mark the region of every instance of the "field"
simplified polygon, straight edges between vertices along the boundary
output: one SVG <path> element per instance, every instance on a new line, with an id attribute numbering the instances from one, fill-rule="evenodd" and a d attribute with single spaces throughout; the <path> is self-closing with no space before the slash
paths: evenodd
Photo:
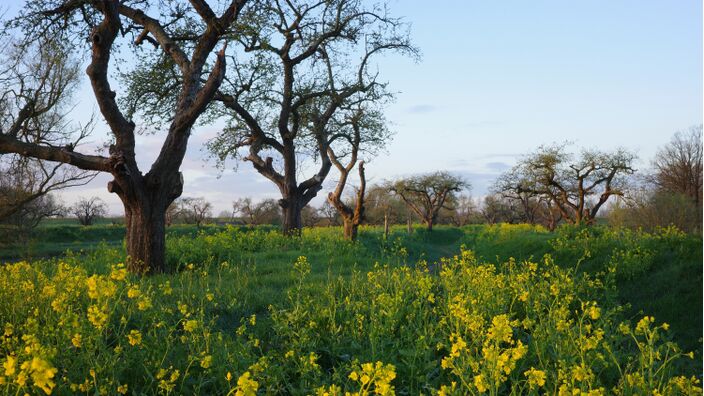
<path id="1" fill-rule="evenodd" d="M 399 226 L 385 240 L 380 228 L 362 227 L 358 243 L 343 241 L 340 228 L 305 229 L 302 238 L 285 238 L 272 228 L 207 227 L 177 226 L 169 230 L 166 253 L 172 273 L 142 278 L 126 274 L 121 241 L 125 230 L 119 225 L 103 224 L 85 228 L 57 223 L 42 226 L 38 243 L 1 251 L 4 258 L 56 256 L 9 263 L 0 268 L 0 325 L 5 327 L 0 350 L 0 394 L 281 394 L 558 394 L 701 394 L 702 324 L 702 239 L 668 228 L 649 233 L 600 226 L 589 228 L 563 227 L 554 232 L 528 225 L 438 227 L 431 233 L 417 227 L 411 235 Z M 67 248 L 76 251 L 54 256 Z"/>

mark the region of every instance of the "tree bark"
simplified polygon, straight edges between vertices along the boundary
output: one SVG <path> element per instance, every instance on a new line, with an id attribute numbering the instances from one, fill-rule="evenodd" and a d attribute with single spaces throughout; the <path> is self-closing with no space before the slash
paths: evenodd
<path id="1" fill-rule="evenodd" d="M 385 213 L 384 216 L 384 238 L 385 240 L 388 239 L 389 233 L 389 224 L 388 213 Z"/>
<path id="2" fill-rule="evenodd" d="M 432 232 L 433 228 L 434 220 L 431 218 L 426 220 L 427 228 L 428 231 L 431 232 Z"/>
<path id="3" fill-rule="evenodd" d="M 283 213 L 282 226 L 282 231 L 284 235 L 291 236 L 296 236 L 301 235 L 302 227 L 302 222 L 301 213 L 303 205 L 301 205 L 302 201 L 300 197 L 290 195 L 280 200 L 279 203 L 282 208 Z"/>
<path id="4" fill-rule="evenodd" d="M 140 274 L 149 274 L 160 273 L 166 271 L 165 248 L 166 211 L 173 201 L 181 195 L 183 186 L 182 173 L 173 171 L 158 177 L 150 172 L 144 176 L 137 172 L 127 172 L 115 174 L 115 179 L 108 184 L 108 191 L 117 194 L 123 204 L 125 211 L 126 237 L 126 247 L 128 258 L 127 268 L 130 272 Z"/>
<path id="5" fill-rule="evenodd" d="M 412 234 L 413 230 L 412 225 L 412 221 L 410 217 L 408 217 L 407 220 L 407 230 L 408 234 Z"/>
<path id="6" fill-rule="evenodd" d="M 352 219 L 343 218 L 343 222 L 344 238 L 351 241 L 355 241 L 357 237 L 358 229 L 358 224 Z"/>
<path id="7" fill-rule="evenodd" d="M 159 208 L 157 204 L 146 202 L 139 203 L 133 202 L 125 202 L 126 240 L 127 253 L 129 257 L 127 267 L 130 272 L 139 274 L 160 273 L 166 271 L 165 254 L 165 208 Z"/>

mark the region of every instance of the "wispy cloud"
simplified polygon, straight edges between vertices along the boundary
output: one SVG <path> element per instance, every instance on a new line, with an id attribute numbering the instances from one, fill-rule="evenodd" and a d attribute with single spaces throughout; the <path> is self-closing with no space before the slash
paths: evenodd
<path id="1" fill-rule="evenodd" d="M 438 108 L 438 107 L 428 104 L 418 104 L 420 105 L 415 105 L 408 108 L 407 109 L 408 113 L 415 114 L 421 114 L 433 112 L 439 109 Z"/>

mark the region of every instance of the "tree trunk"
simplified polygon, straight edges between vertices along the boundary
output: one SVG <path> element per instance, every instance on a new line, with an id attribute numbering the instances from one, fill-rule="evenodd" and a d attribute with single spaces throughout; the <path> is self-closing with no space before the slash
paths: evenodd
<path id="1" fill-rule="evenodd" d="M 434 222 L 432 218 L 426 220 L 427 228 L 428 231 L 431 232 L 432 232 L 433 228 L 433 224 Z"/>
<path id="2" fill-rule="evenodd" d="M 165 255 L 165 243 L 166 211 L 169 205 L 182 194 L 183 180 L 181 172 L 171 172 L 157 176 L 150 173 L 144 176 L 137 172 L 124 172 L 116 175 L 114 180 L 108 183 L 108 191 L 117 194 L 122 201 L 125 211 L 126 239 L 126 248 L 128 257 L 127 270 L 137 274 L 150 274 L 161 273 L 166 270 Z"/>
<path id="3" fill-rule="evenodd" d="M 126 241 L 127 253 L 129 257 L 127 267 L 128 271 L 139 274 L 147 274 L 160 273 L 166 271 L 165 254 L 165 208 L 146 201 L 140 203 L 136 202 L 129 203 L 125 201 Z"/>
<path id="4" fill-rule="evenodd" d="M 386 212 L 384 215 L 384 239 L 388 239 L 389 233 L 389 224 L 388 215 Z"/>
<path id="5" fill-rule="evenodd" d="M 408 217 L 407 220 L 407 230 L 408 234 L 412 234 L 413 230 L 412 225 L 412 221 L 410 217 Z"/>
<path id="6" fill-rule="evenodd" d="M 358 224 L 357 224 L 351 219 L 347 219 L 343 218 L 343 220 L 344 238 L 351 241 L 355 241 L 357 237 L 358 228 Z"/>
<path id="7" fill-rule="evenodd" d="M 296 236 L 301 235 L 302 223 L 301 213 L 302 209 L 299 198 L 294 196 L 289 196 L 280 200 L 279 203 L 282 208 L 283 212 L 282 231 L 284 235 L 291 236 Z"/>

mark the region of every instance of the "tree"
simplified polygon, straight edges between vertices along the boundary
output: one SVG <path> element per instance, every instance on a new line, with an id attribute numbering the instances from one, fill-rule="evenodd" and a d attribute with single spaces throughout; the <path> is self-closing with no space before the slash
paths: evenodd
<path id="1" fill-rule="evenodd" d="M 199 228 L 210 217 L 212 216 L 212 204 L 201 197 L 193 198 L 188 197 L 180 199 L 181 215 L 188 224 L 196 224 Z"/>
<path id="2" fill-rule="evenodd" d="M 319 209 L 320 217 L 325 218 L 327 221 L 328 225 L 333 226 L 337 226 L 341 225 L 341 216 L 337 210 L 327 199 Z"/>
<path id="3" fill-rule="evenodd" d="M 416 56 L 417 50 L 410 45 L 406 23 L 389 16 L 383 7 L 369 7 L 357 0 L 302 0 L 268 2 L 261 9 L 251 33 L 240 36 L 239 40 L 245 49 L 245 54 L 232 54 L 232 62 L 235 66 L 216 97 L 222 105 L 223 113 L 230 117 L 229 127 L 209 144 L 210 149 L 221 163 L 229 158 L 242 158 L 251 163 L 255 170 L 275 184 L 281 193 L 280 205 L 283 211 L 283 230 L 285 234 L 298 234 L 302 226 L 301 211 L 318 193 L 332 166 L 327 148 L 344 140 L 331 125 L 341 125 L 356 104 L 381 101 L 391 96 L 384 83 L 377 81 L 377 73 L 370 70 L 370 64 L 375 56 L 384 52 L 395 51 Z M 316 162 L 314 174 L 299 181 L 302 170 Z"/>
<path id="4" fill-rule="evenodd" d="M 444 171 L 437 172 L 419 175 L 399 180 L 390 186 L 390 190 L 399 196 L 420 218 L 427 226 L 428 230 L 431 231 L 441 209 L 448 208 L 447 202 L 452 199 L 454 194 L 457 193 L 470 186 L 468 182 L 459 177 L 450 174 Z"/>
<path id="5" fill-rule="evenodd" d="M 36 198 L 21 205 L 18 210 L 14 211 L 12 215 L 6 217 L 0 220 L 0 245 L 17 243 L 30 237 L 33 231 L 44 219 L 57 216 L 63 216 L 66 212 L 66 208 L 57 200 L 53 194 L 49 193 L 41 195 Z"/>
<path id="6" fill-rule="evenodd" d="M 655 172 L 653 176 L 653 180 L 656 186 L 663 191 L 681 194 L 689 197 L 698 207 L 702 207 L 702 179 L 703 173 L 702 162 L 703 158 L 702 141 L 702 125 L 690 128 L 687 132 L 680 131 L 675 134 L 669 143 L 658 151 L 652 164 Z"/>
<path id="7" fill-rule="evenodd" d="M 187 4 L 180 2 L 130 2 L 114 0 L 91 1 L 51 0 L 40 2 L 27 2 L 20 14 L 5 30 L 20 29 L 23 37 L 18 48 L 25 48 L 32 43 L 58 40 L 69 43 L 61 48 L 65 52 L 90 38 L 91 58 L 87 73 L 100 111 L 111 132 L 113 141 L 109 149 L 109 156 L 84 154 L 74 151 L 72 147 L 62 147 L 42 142 L 29 141 L 23 136 L 5 132 L 0 135 L 0 153 L 17 153 L 30 157 L 69 164 L 84 170 L 108 172 L 115 178 L 108 184 L 108 190 L 118 195 L 124 206 L 129 271 L 137 273 L 160 272 L 165 269 L 165 212 L 169 205 L 182 194 L 183 178 L 179 171 L 193 125 L 209 104 L 220 86 L 225 74 L 225 47 L 212 59 L 213 50 L 231 31 L 247 0 L 233 0 L 219 17 L 203 0 L 194 0 Z M 147 173 L 143 174 L 137 163 L 135 151 L 136 124 L 131 118 L 134 109 L 147 109 L 154 97 L 146 94 L 134 99 L 128 113 L 124 112 L 108 79 L 111 56 L 115 54 L 119 39 L 132 40 L 128 45 L 141 59 L 132 75 L 137 82 L 140 75 L 157 68 L 151 59 L 159 60 L 176 80 L 167 89 L 176 93 L 169 105 L 168 130 L 158 156 Z M 21 106 L 30 115 L 38 111 L 29 99 Z M 157 55 L 150 56 L 149 51 L 141 46 L 144 42 L 152 43 Z M 198 31 L 183 36 L 184 31 Z M 156 84 L 165 80 L 152 79 Z"/>
<path id="8" fill-rule="evenodd" d="M 353 207 L 342 201 L 342 195 L 350 173 L 357 164 L 361 149 L 372 154 L 388 140 L 390 134 L 385 125 L 385 120 L 381 111 L 374 109 L 369 106 L 364 107 L 358 105 L 341 124 L 334 128 L 342 144 L 332 144 L 327 147 L 328 157 L 340 174 L 335 190 L 328 194 L 327 201 L 336 208 L 343 220 L 343 230 L 345 239 L 356 240 L 358 228 L 364 219 L 364 203 L 366 184 L 364 161 L 359 161 L 358 170 L 360 184 L 356 190 Z"/>
<path id="9" fill-rule="evenodd" d="M 272 199 L 265 199 L 255 204 L 250 197 L 244 197 L 233 202 L 233 211 L 236 216 L 240 216 L 245 223 L 249 225 L 276 224 L 280 224 L 281 220 L 281 209 L 276 200 Z"/>
<path id="10" fill-rule="evenodd" d="M 103 217 L 107 214 L 107 206 L 103 200 L 96 196 L 89 198 L 81 198 L 72 206 L 71 211 L 78 220 L 81 225 L 87 226 L 93 225 L 96 219 Z"/>
<path id="11" fill-rule="evenodd" d="M 43 45 L 34 45 L 24 49 L 19 49 L 11 45 L 3 47 L 0 63 L 0 141 L 5 137 L 13 137 L 29 143 L 71 147 L 78 145 L 92 130 L 93 121 L 82 126 L 66 121 L 73 92 L 78 81 L 78 63 L 61 51 L 55 43 L 50 42 Z M 95 176 L 94 172 L 83 171 L 60 163 L 52 163 L 12 153 L 3 155 L 0 150 L 0 222 L 12 217 L 14 221 L 27 216 L 14 216 L 33 201 L 53 191 L 85 184 Z M 45 207 L 50 198 L 28 210 L 32 212 L 38 207 Z"/>
<path id="12" fill-rule="evenodd" d="M 519 194 L 529 193 L 544 198 L 559 211 L 565 221 L 574 224 L 592 224 L 603 205 L 613 196 L 623 196 L 627 182 L 627 176 L 636 172 L 632 166 L 636 155 L 624 149 L 618 149 L 612 152 L 604 152 L 596 150 L 585 150 L 577 157 L 568 152 L 566 144 L 561 145 L 540 146 L 537 151 L 526 156 L 510 171 L 510 181 L 515 187 L 515 192 Z"/>
<path id="13" fill-rule="evenodd" d="M 469 194 L 463 194 L 459 196 L 458 195 L 452 215 L 452 220 L 454 224 L 461 227 L 462 226 L 478 222 L 481 215 L 477 204 Z"/>
<path id="14" fill-rule="evenodd" d="M 406 205 L 402 202 L 400 198 L 389 191 L 389 186 L 385 185 L 373 185 L 366 189 L 365 204 L 365 218 L 368 223 L 375 224 L 383 224 L 385 237 L 388 237 L 390 224 L 398 224 L 407 219 L 410 214 Z"/>

